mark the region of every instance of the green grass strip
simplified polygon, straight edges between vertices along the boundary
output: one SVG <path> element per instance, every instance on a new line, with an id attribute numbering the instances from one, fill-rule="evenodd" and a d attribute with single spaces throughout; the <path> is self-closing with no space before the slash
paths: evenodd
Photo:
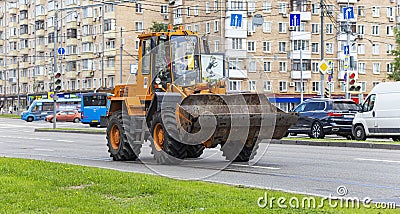
<path id="1" fill-rule="evenodd" d="M 279 208 L 276 206 L 272 208 L 260 208 L 257 204 L 258 199 L 267 193 L 269 197 L 287 197 L 297 197 L 301 200 L 307 196 L 292 194 L 276 191 L 268 191 L 260 189 L 239 187 L 195 181 L 182 181 L 156 176 L 80 166 L 32 160 L 5 158 L 0 158 L 0 212 L 10 213 L 361 213 L 379 213 L 376 209 L 365 209 L 332 208 L 326 205 L 322 208 L 316 209 Z"/>

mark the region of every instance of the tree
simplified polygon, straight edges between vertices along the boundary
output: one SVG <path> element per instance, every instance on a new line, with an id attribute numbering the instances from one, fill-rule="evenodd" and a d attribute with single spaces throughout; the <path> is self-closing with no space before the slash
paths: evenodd
<path id="1" fill-rule="evenodd" d="M 153 22 L 153 24 L 150 28 L 151 31 L 154 32 L 163 32 L 161 31 L 167 32 L 168 28 L 168 25 L 163 23 L 161 23 Z"/>
<path id="2" fill-rule="evenodd" d="M 391 74 L 388 74 L 388 78 L 396 81 L 400 81 L 400 32 L 398 28 L 396 28 L 395 31 L 396 44 L 396 48 L 393 50 L 392 51 L 392 55 L 396 56 L 395 57 L 394 62 L 392 62 L 393 67 L 392 72 Z"/>

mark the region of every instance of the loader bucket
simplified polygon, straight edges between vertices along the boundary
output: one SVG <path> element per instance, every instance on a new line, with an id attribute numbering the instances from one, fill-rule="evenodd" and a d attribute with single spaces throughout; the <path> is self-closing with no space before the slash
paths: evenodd
<path id="1" fill-rule="evenodd" d="M 209 94 L 193 94 L 183 99 L 177 107 L 177 121 L 183 141 L 195 143 L 204 143 L 208 147 L 214 147 L 220 143 L 224 143 L 228 141 L 239 141 L 251 144 L 255 143 L 259 139 L 281 139 L 285 134 L 290 126 L 297 122 L 298 117 L 297 113 L 286 113 L 272 105 L 265 95 L 252 93 L 244 93 L 240 94 L 227 94 L 223 95 Z"/>

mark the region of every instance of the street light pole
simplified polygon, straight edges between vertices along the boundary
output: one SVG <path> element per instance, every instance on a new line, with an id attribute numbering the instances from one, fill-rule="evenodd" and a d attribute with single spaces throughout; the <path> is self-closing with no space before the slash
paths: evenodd
<path id="1" fill-rule="evenodd" d="M 347 43 L 348 48 L 348 52 L 345 57 L 345 67 L 347 63 L 347 68 L 345 68 L 346 76 L 346 85 L 345 90 L 346 96 L 345 94 L 346 99 L 348 99 L 350 98 L 348 89 L 349 85 L 349 77 L 350 59 L 350 27 L 349 18 L 347 14 L 346 24 Z M 348 0 L 347 4 L 347 8 L 349 8 L 350 4 L 349 5 L 349 0 Z M 343 16 L 345 16 L 346 14 L 343 13 Z M 345 12 L 344 10 L 343 12 Z M 346 61 L 347 59 L 347 62 Z"/>
<path id="2" fill-rule="evenodd" d="M 324 24 L 324 0 L 320 0 L 321 18 L 320 23 L 321 21 L 321 41 L 320 39 L 321 45 L 320 47 L 321 51 L 321 61 L 325 60 L 324 59 Z M 325 78 L 323 73 L 321 73 L 320 78 L 321 89 L 320 87 L 321 98 L 324 98 L 324 84 Z"/>
<path id="3" fill-rule="evenodd" d="M 18 56 L 17 59 L 17 115 L 20 115 L 20 62 Z"/>
<path id="4" fill-rule="evenodd" d="M 57 44 L 56 43 L 58 39 L 58 30 L 57 32 L 58 24 L 58 9 L 55 10 L 54 25 L 54 38 L 53 45 L 54 43 L 53 52 L 53 74 L 56 74 L 57 72 L 57 55 L 56 48 Z M 54 91 L 53 98 L 53 116 L 54 114 L 53 121 L 53 129 L 56 129 L 56 109 L 57 95 L 57 91 L 55 90 L 55 86 L 54 81 L 53 79 L 53 93 Z M 58 4 L 56 7 L 58 8 Z"/>
<path id="5" fill-rule="evenodd" d="M 123 43 L 122 30 L 122 26 L 120 29 L 120 84 L 122 84 L 122 80 L 123 70 L 122 65 L 123 67 L 122 59 L 123 61 L 123 53 L 122 55 L 123 47 L 124 44 Z"/>

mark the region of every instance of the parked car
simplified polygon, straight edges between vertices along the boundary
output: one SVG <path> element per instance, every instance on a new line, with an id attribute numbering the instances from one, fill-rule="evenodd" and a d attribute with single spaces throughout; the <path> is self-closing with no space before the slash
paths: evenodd
<path id="1" fill-rule="evenodd" d="M 360 112 L 356 114 L 353 123 L 353 133 L 356 140 L 364 140 L 368 137 L 382 137 L 391 138 L 395 141 L 400 141 L 400 82 L 386 82 L 379 84 L 372 89 L 362 106 Z"/>
<path id="2" fill-rule="evenodd" d="M 312 138 L 324 138 L 328 134 L 335 134 L 346 137 L 348 139 L 353 139 L 352 130 L 352 122 L 355 114 L 359 111 L 360 107 L 352 100 L 346 99 L 335 99 L 313 98 L 305 101 L 292 110 L 292 112 L 298 112 L 300 117 L 296 124 L 291 126 L 288 131 L 291 135 L 300 134 L 308 134 Z"/>
<path id="3" fill-rule="evenodd" d="M 67 111 L 61 111 L 56 114 L 56 120 L 59 121 L 68 122 L 72 122 L 77 123 L 81 121 L 81 115 L 78 111 L 74 110 L 71 110 Z M 46 120 L 44 121 L 53 122 L 54 115 L 53 114 L 48 116 L 44 119 Z"/>

